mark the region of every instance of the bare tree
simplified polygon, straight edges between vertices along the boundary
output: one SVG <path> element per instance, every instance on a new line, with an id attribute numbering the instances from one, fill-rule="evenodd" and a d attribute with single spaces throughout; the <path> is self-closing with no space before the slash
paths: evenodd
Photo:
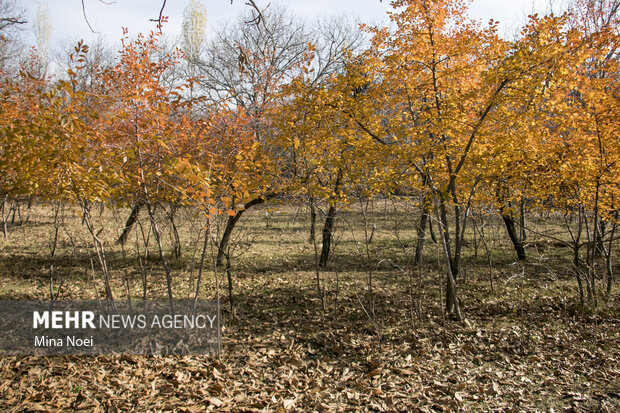
<path id="1" fill-rule="evenodd" d="M 19 39 L 19 33 L 21 29 L 27 22 L 24 16 L 25 11 L 17 6 L 15 0 L 0 0 L 0 71 L 9 71 L 14 68 L 23 48 Z"/>
<path id="2" fill-rule="evenodd" d="M 316 49 L 314 62 L 315 78 L 314 82 L 322 81 L 327 75 L 343 72 L 346 69 L 348 53 L 357 54 L 367 46 L 365 33 L 359 30 L 359 22 L 343 15 L 318 18 L 314 23 L 312 27 L 312 36 L 310 41 L 314 44 Z"/>
<path id="3" fill-rule="evenodd" d="M 99 36 L 94 40 L 88 43 L 88 52 L 83 56 L 83 60 L 78 62 L 70 57 L 75 54 L 75 48 L 80 39 L 65 39 L 56 44 L 50 54 L 50 59 L 53 67 L 60 72 L 55 74 L 60 77 L 66 75 L 66 70 L 72 69 L 75 73 L 74 79 L 78 81 L 74 86 L 84 91 L 94 91 L 102 86 L 98 84 L 96 73 L 115 64 L 115 50 L 110 44 L 106 42 L 103 36 Z M 81 70 L 74 70 L 79 66 Z"/>
<path id="4" fill-rule="evenodd" d="M 229 101 L 250 115 L 252 132 L 257 140 L 266 151 L 277 152 L 275 158 L 283 160 L 281 173 L 284 177 L 292 168 L 287 167 L 285 154 L 278 152 L 282 149 L 271 146 L 271 138 L 276 131 L 271 129 L 267 109 L 278 103 L 274 101 L 281 87 L 300 73 L 303 62 L 312 55 L 313 84 L 320 82 L 330 74 L 343 70 L 347 51 L 360 49 L 364 41 L 363 35 L 358 29 L 357 24 L 341 16 L 321 19 L 311 25 L 296 17 L 283 7 L 269 6 L 262 10 L 256 7 L 246 11 L 235 23 L 224 26 L 217 30 L 215 38 L 208 43 L 197 64 L 201 91 L 212 102 Z M 236 216 L 229 219 L 221 238 L 218 262 L 222 263 L 230 234 L 240 217 Z M 329 250 L 334 217 L 327 217 L 325 223 L 328 236 L 324 236 L 324 248 Z M 267 190 L 247 202 L 249 206 L 261 204 L 265 198 L 273 197 L 272 191 Z"/>
<path id="5" fill-rule="evenodd" d="M 294 16 L 285 8 L 272 6 L 260 12 L 262 16 L 260 23 L 250 25 L 246 22 L 256 20 L 257 12 L 253 10 L 242 14 L 234 23 L 226 25 L 216 30 L 215 38 L 208 42 L 199 65 L 199 73 L 202 77 L 201 84 L 203 93 L 215 101 L 232 98 L 237 105 L 246 109 L 257 111 L 271 98 L 278 85 L 294 76 L 293 70 L 305 53 L 310 36 L 304 22 Z"/>
<path id="6" fill-rule="evenodd" d="M 250 116 L 249 128 L 256 141 L 264 147 L 268 146 L 270 131 L 268 110 L 274 104 L 280 87 L 295 76 L 298 67 L 308 49 L 310 34 L 304 22 L 293 15 L 285 8 L 270 6 L 262 10 L 254 8 L 243 13 L 234 23 L 223 26 L 216 30 L 216 35 L 205 47 L 197 64 L 197 74 L 200 78 L 199 92 L 206 97 L 209 103 L 229 102 Z M 235 216 L 228 219 L 219 243 L 218 264 L 222 264 L 231 234 L 243 211 L 239 211 Z M 246 209 L 252 206 L 262 204 L 265 199 L 273 195 L 267 187 L 253 194 L 254 198 L 245 200 Z"/>

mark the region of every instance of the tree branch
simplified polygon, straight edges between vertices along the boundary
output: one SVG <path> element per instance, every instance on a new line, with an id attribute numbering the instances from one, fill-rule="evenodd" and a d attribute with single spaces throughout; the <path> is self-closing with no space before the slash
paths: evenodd
<path id="1" fill-rule="evenodd" d="M 389 143 L 384 140 L 380 137 L 371 131 L 364 125 L 359 121 L 356 120 L 356 123 L 372 138 L 376 141 L 383 145 L 389 145 Z"/>
<path id="2" fill-rule="evenodd" d="M 82 5 L 82 10 L 84 18 L 88 26 L 92 33 L 97 33 L 92 27 L 87 17 L 86 11 L 85 4 L 84 0 L 81 1 Z"/>
<path id="3" fill-rule="evenodd" d="M 496 90 L 491 98 L 491 100 L 482 114 L 478 120 L 472 131 L 468 141 L 462 155 L 456 168 L 454 171 L 453 176 L 457 175 L 464 164 L 469 151 L 473 143 L 474 139 L 476 135 L 483 123 L 488 114 L 494 106 L 496 97 L 498 96 L 501 91 L 510 81 L 509 79 L 504 79 L 500 84 Z"/>
<path id="4" fill-rule="evenodd" d="M 26 24 L 27 22 L 27 20 L 22 20 L 16 17 L 2 17 L 4 18 L 0 18 L 0 22 L 5 23 L 6 23 L 7 27 L 8 25 L 17 24 Z"/>
<path id="5" fill-rule="evenodd" d="M 163 0 L 163 2 L 160 10 L 159 15 L 157 19 L 150 19 L 150 21 L 158 23 L 157 24 L 157 28 L 158 28 L 160 33 L 162 33 L 162 24 L 163 12 L 165 8 L 167 0 Z"/>

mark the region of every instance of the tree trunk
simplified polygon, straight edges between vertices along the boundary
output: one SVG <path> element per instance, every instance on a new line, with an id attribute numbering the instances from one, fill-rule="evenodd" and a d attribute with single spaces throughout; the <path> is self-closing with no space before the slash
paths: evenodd
<path id="1" fill-rule="evenodd" d="M 8 214 L 5 218 L 5 210 L 7 205 L 8 195 L 8 194 L 4 197 L 0 211 L 0 215 L 2 219 L 2 229 L 5 240 L 8 236 L 7 233 L 7 222 Z"/>
<path id="2" fill-rule="evenodd" d="M 147 200 L 146 204 L 149 217 L 151 225 L 158 247 L 160 258 L 165 272 L 167 289 L 170 307 L 172 313 L 174 314 L 173 294 L 172 289 L 172 277 L 171 272 L 166 260 L 164 251 L 161 239 L 161 235 L 159 230 L 157 224 L 154 213 L 154 208 Z M 146 197 L 148 195 L 145 188 L 144 189 Z"/>
<path id="3" fill-rule="evenodd" d="M 334 224 L 337 211 L 335 205 L 330 205 L 325 221 L 322 232 L 322 246 L 319 265 L 323 268 L 326 267 L 329 260 L 330 255 Z"/>
<path id="4" fill-rule="evenodd" d="M 104 278 L 104 282 L 106 294 L 106 299 L 111 302 L 114 301 L 113 294 L 111 288 L 109 273 L 107 266 L 107 262 L 105 254 L 104 244 L 98 236 L 101 230 L 96 232 L 94 227 L 90 210 L 91 210 L 92 204 L 84 200 L 80 200 L 80 205 L 83 217 L 83 221 L 92 237 L 94 246 Z M 94 275 L 94 269 L 93 271 L 93 277 Z"/>
<path id="5" fill-rule="evenodd" d="M 474 236 L 478 232 L 481 242 L 482 242 L 486 252 L 487 259 L 489 271 L 489 277 L 490 289 L 491 295 L 495 293 L 493 278 L 492 259 L 491 260 L 490 250 L 486 241 L 483 230 L 484 224 L 477 226 L 474 215 L 472 213 L 472 224 L 474 228 Z"/>
<path id="6" fill-rule="evenodd" d="M 326 267 L 330 257 L 333 232 L 337 210 L 336 207 L 336 201 L 332 198 L 329 203 L 329 208 L 326 216 L 322 234 L 322 247 L 319 265 L 323 268 Z M 336 180 L 334 187 L 334 193 L 337 194 L 339 193 L 343 172 L 340 168 L 337 173 Z"/>
<path id="7" fill-rule="evenodd" d="M 222 267 L 232 232 L 237 223 L 241 217 L 243 213 L 253 206 L 261 204 L 265 202 L 266 197 L 260 197 L 252 200 L 245 204 L 245 209 L 237 211 L 235 215 L 228 218 L 226 226 L 219 243 L 217 256 L 216 260 L 216 264 L 218 267 Z"/>
<path id="8" fill-rule="evenodd" d="M 610 301 L 609 300 L 611 296 L 613 281 L 613 270 L 612 259 L 613 243 L 615 231 L 617 227 L 616 220 L 612 224 L 612 228 L 610 233 L 608 247 L 606 251 L 605 257 L 606 263 L 607 283 L 606 290 L 606 301 Z"/>
<path id="9" fill-rule="evenodd" d="M 525 229 L 525 199 L 521 197 L 520 204 L 520 239 L 521 243 L 522 243 L 526 240 L 527 236 Z"/>
<path id="10" fill-rule="evenodd" d="M 316 233 L 316 216 L 317 218 L 316 208 L 314 204 L 314 201 L 312 197 L 310 197 L 310 228 L 309 243 L 312 243 L 311 244 L 315 241 Z"/>
<path id="11" fill-rule="evenodd" d="M 446 284 L 446 314 L 454 314 L 459 322 L 462 318 L 460 311 L 460 307 L 457 295 L 457 286 L 456 282 L 458 274 L 458 263 L 455 263 L 451 254 L 449 229 L 445 202 L 441 199 L 439 206 L 435 206 L 437 218 L 440 224 L 440 235 L 442 247 L 446 264 L 447 281 Z"/>
<path id="12" fill-rule="evenodd" d="M 604 236 L 606 229 L 606 222 L 603 218 L 599 219 L 598 227 L 596 227 L 597 233 L 597 241 L 596 248 L 594 251 L 595 256 L 605 256 Z"/>
<path id="13" fill-rule="evenodd" d="M 228 285 L 228 289 L 229 301 L 231 317 L 235 318 L 234 317 L 234 307 L 233 288 L 233 284 L 231 271 L 230 252 L 229 250 L 226 254 L 226 270 Z"/>
<path id="14" fill-rule="evenodd" d="M 526 259 L 526 256 L 524 248 L 520 238 L 517 233 L 515 226 L 515 222 L 513 218 L 505 208 L 503 205 L 500 209 L 500 213 L 505 225 L 510 239 L 517 254 L 518 260 L 522 261 Z"/>
<path id="15" fill-rule="evenodd" d="M 414 261 L 414 265 L 417 265 L 421 262 L 422 254 L 426 236 L 426 230 L 427 224 L 429 220 L 430 208 L 431 206 L 425 195 L 422 200 L 422 214 L 416 229 L 418 238 L 415 253 Z"/>
<path id="16" fill-rule="evenodd" d="M 117 240 L 117 244 L 125 244 L 132 229 L 137 220 L 142 207 L 145 204 L 141 201 L 137 201 L 134 205 L 130 214 L 127 220 L 123 231 Z"/>
<path id="17" fill-rule="evenodd" d="M 182 253 L 182 248 L 179 234 L 175 222 L 175 217 L 178 207 L 174 205 L 170 205 L 170 211 L 168 215 L 169 220 L 170 220 L 172 236 L 172 250 L 171 254 L 174 259 L 180 260 Z"/>
<path id="18" fill-rule="evenodd" d="M 199 267 L 196 284 L 195 296 L 194 301 L 198 300 L 203 272 L 204 268 L 204 264 L 206 256 L 208 244 L 211 238 L 211 222 L 210 217 L 207 221 L 207 230 L 205 231 L 203 248 L 202 250 Z"/>
<path id="19" fill-rule="evenodd" d="M 438 243 L 433 227 L 433 223 L 432 219 L 428 219 L 428 222 L 429 230 L 432 242 L 436 244 Z M 430 215 L 430 211 L 429 209 L 429 213 Z"/>

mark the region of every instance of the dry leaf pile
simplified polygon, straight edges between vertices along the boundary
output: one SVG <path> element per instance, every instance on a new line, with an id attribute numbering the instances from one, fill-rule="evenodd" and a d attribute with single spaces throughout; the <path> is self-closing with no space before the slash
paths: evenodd
<path id="1" fill-rule="evenodd" d="M 0 411 L 174 411 L 183 412 L 216 411 L 248 412 L 411 411 L 620 411 L 620 320 L 616 312 L 586 316 L 554 298 L 534 295 L 522 301 L 465 293 L 467 320 L 460 324 L 430 312 L 412 328 L 405 295 L 400 296 L 386 287 L 378 290 L 376 322 L 370 323 L 350 285 L 351 295 L 343 295 L 326 313 L 322 313 L 310 285 L 299 285 L 298 274 L 289 276 L 262 274 L 258 278 L 244 277 L 239 285 L 237 320 L 226 323 L 223 333 L 223 355 L 219 357 L 145 357 L 131 356 L 67 357 L 1 357 Z M 504 298 L 517 292 L 506 290 Z"/>

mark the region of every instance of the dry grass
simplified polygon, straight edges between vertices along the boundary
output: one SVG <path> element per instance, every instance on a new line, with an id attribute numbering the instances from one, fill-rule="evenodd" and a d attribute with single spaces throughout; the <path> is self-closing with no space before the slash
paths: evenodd
<path id="1" fill-rule="evenodd" d="M 409 274 L 416 216 L 404 204 L 378 201 L 369 215 L 369 224 L 376 224 L 369 263 L 364 256 L 363 227 L 358 210 L 344 211 L 338 222 L 335 254 L 329 268 L 321 273 L 328 309 L 323 313 L 315 287 L 314 246 L 308 242 L 308 213 L 303 207 L 288 206 L 269 211 L 264 207 L 246 212 L 236 233 L 232 260 L 237 316 L 233 318 L 224 305 L 223 355 L 219 358 L 203 357 L 1 357 L 0 411 L 92 411 L 459 411 L 618 411 L 620 407 L 620 300 L 617 286 L 609 303 L 595 310 L 580 308 L 567 250 L 530 235 L 529 258 L 522 273 L 513 256 L 500 222 L 490 217 L 486 228 L 493 258 L 496 294 L 490 294 L 484 248 L 475 257 L 471 232 L 465 252 L 460 290 L 466 321 L 459 324 L 442 315 L 440 301 L 442 267 L 437 262 L 437 245 L 428 242 L 422 273 Z M 0 296 L 4 299 L 41 298 L 49 297 L 50 239 L 54 220 L 49 206 L 37 205 L 23 213 L 29 221 L 9 227 L 9 240 L 0 239 Z M 55 287 L 63 280 L 60 296 L 67 299 L 103 297 L 102 281 L 88 233 L 74 210 L 67 210 L 54 263 Z M 125 277 L 129 279 L 131 297 L 140 297 L 143 291 L 134 231 L 124 253 L 114 242 L 129 211 L 105 211 L 97 217 L 102 226 L 115 297 L 126 298 Z M 183 243 L 183 257 L 172 265 L 176 296 L 186 298 L 196 277 L 200 246 L 198 230 L 202 219 L 190 211 L 180 211 L 177 220 Z M 153 239 L 145 268 L 149 298 L 165 296 L 165 281 Z M 216 295 L 211 249 L 202 296 Z M 367 268 L 372 268 L 376 315 L 371 321 L 366 285 Z M 551 219 L 535 223 L 541 231 L 559 229 Z M 163 233 L 170 232 L 165 219 L 160 214 Z M 166 249 L 170 250 L 171 237 L 165 236 Z M 420 309 L 412 310 L 412 296 Z"/>

